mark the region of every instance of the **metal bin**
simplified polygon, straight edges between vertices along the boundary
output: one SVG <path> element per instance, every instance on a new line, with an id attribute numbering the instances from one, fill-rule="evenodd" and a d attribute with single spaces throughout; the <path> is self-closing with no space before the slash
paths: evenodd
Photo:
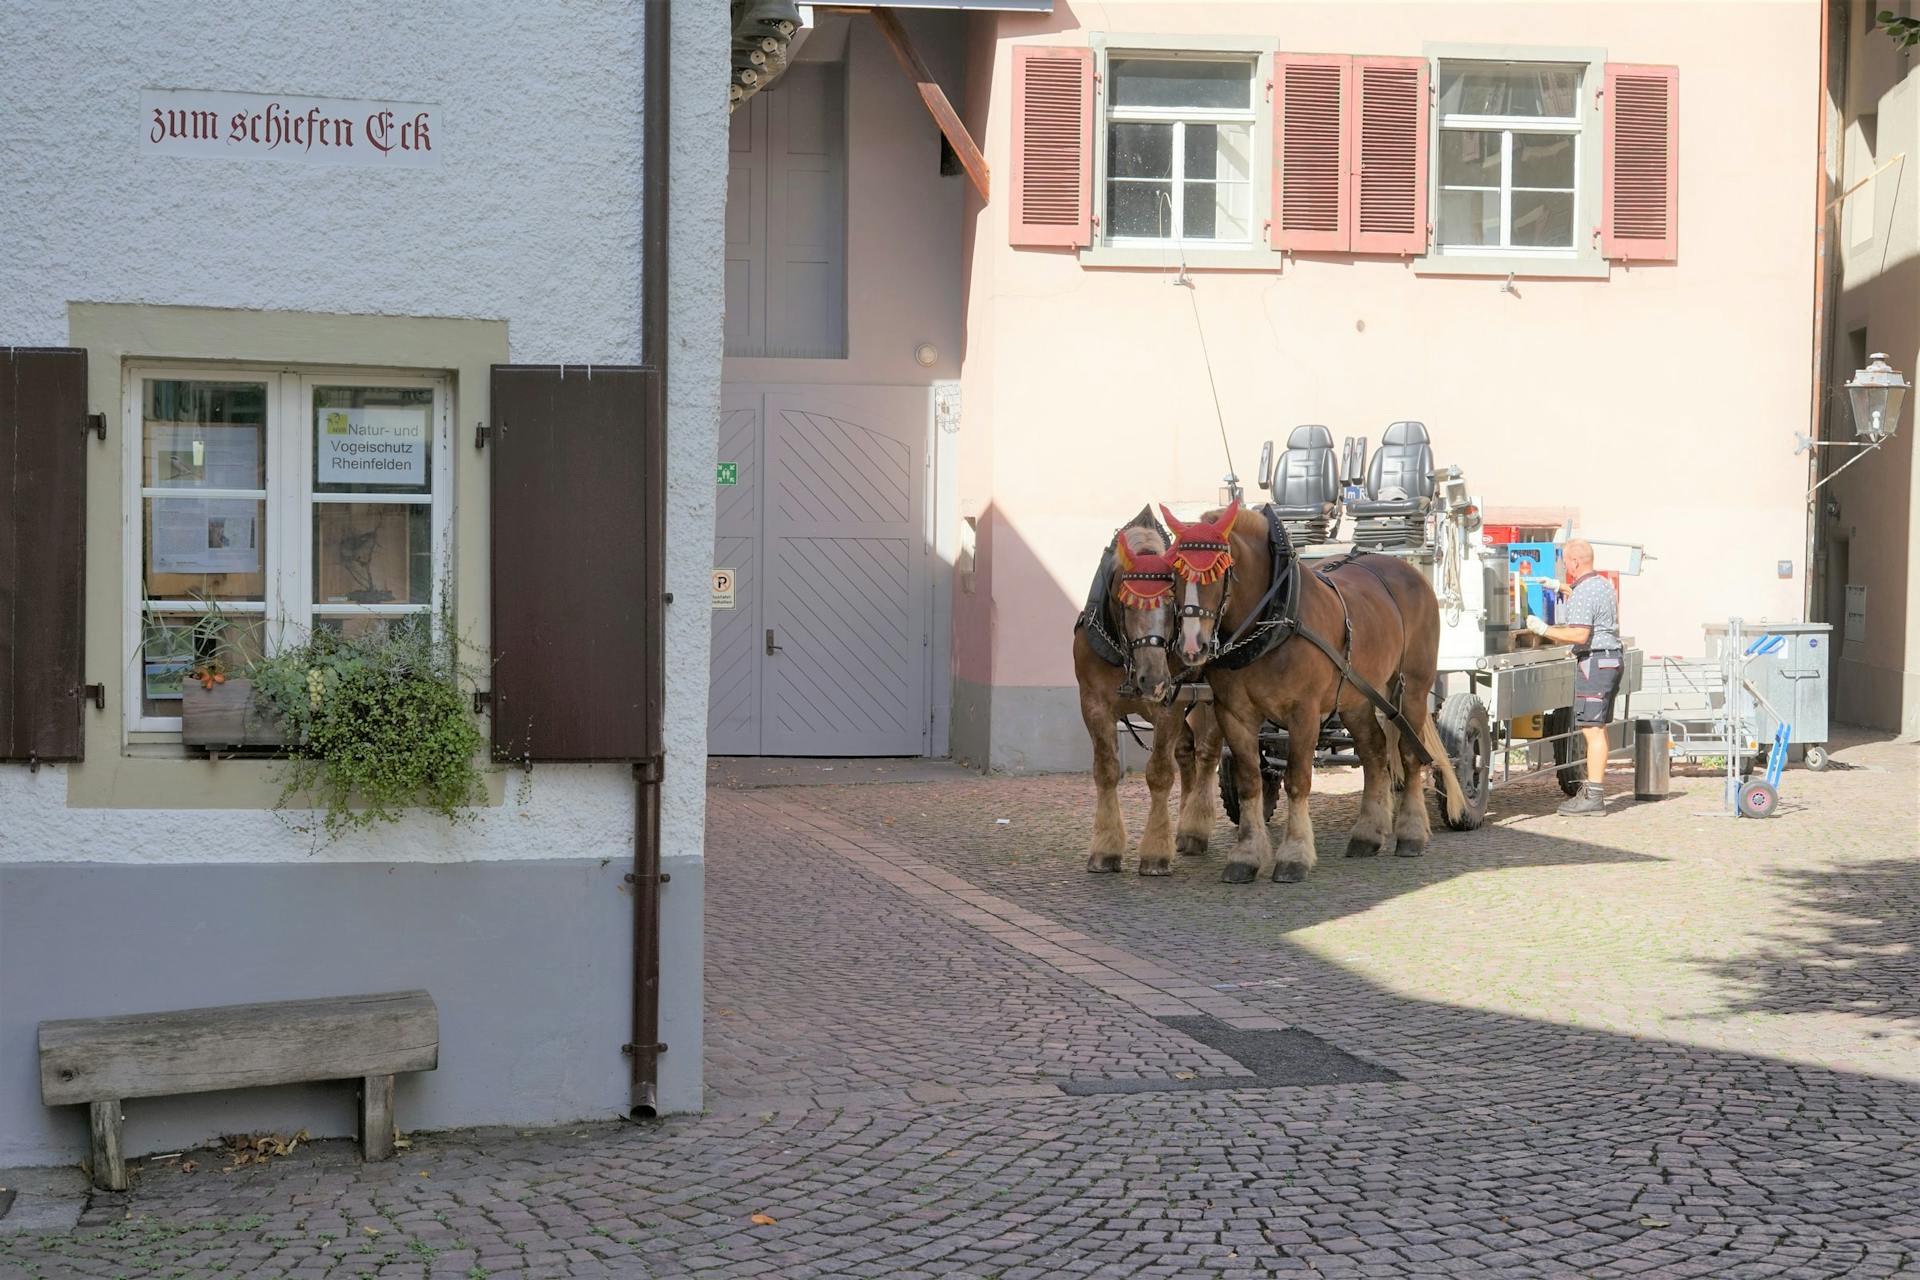
<path id="1" fill-rule="evenodd" d="M 1830 624 L 1819 622 L 1775 622 L 1755 620 L 1741 622 L 1742 650 L 1767 636 L 1781 636 L 1785 642 L 1772 652 L 1755 654 L 1745 665 L 1745 676 L 1790 725 L 1790 744 L 1825 744 L 1829 735 L 1828 717 L 1831 641 Z M 1751 735 L 1763 743 L 1770 741 L 1779 722 L 1742 689 L 1739 716 Z M 1716 623 L 1705 627 L 1708 658 L 1721 659 L 1727 646 L 1728 624 Z"/>
<path id="2" fill-rule="evenodd" d="M 1634 795 L 1637 800 L 1653 800 L 1665 798 L 1670 792 L 1671 728 L 1665 719 L 1643 718 L 1635 721 L 1634 756 Z"/>

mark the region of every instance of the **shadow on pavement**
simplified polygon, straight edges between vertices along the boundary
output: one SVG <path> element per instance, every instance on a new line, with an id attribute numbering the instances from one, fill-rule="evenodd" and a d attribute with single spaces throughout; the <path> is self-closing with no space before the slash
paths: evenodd
<path id="1" fill-rule="evenodd" d="M 1727 1006 L 1730 1013 L 1837 1013 L 1893 1021 L 1920 1030 L 1920 873 L 1912 856 L 1847 866 L 1779 869 L 1769 874 L 1794 899 L 1787 922 L 1763 938 L 1751 952 L 1730 960 L 1703 962 L 1704 967 L 1742 994 Z"/>

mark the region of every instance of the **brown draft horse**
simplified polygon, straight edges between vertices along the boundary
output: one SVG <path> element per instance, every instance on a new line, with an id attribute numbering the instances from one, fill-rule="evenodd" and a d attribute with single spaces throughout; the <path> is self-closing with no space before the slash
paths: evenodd
<path id="1" fill-rule="evenodd" d="M 1347 857 L 1375 856 L 1391 846 L 1403 857 L 1423 854 L 1431 834 L 1424 794 L 1428 768 L 1393 722 L 1384 717 L 1328 654 L 1300 634 L 1290 635 L 1240 669 L 1206 668 L 1220 728 L 1232 752 L 1242 818 L 1222 879 L 1245 884 L 1270 871 L 1275 881 L 1302 881 L 1317 861 L 1308 806 L 1315 748 L 1325 719 L 1336 709 L 1351 734 L 1365 774 L 1361 811 L 1347 844 Z M 1457 819 L 1465 800 L 1430 714 L 1428 698 L 1435 682 L 1440 624 L 1436 597 L 1417 567 L 1390 555 L 1364 555 L 1314 573 L 1299 569 L 1292 617 L 1346 657 L 1351 671 L 1391 700 L 1439 767 L 1447 814 Z M 1265 512 L 1240 510 L 1237 503 L 1189 525 L 1176 521 L 1162 508 L 1176 537 L 1171 556 L 1181 577 L 1180 631 L 1174 657 L 1193 666 L 1207 661 L 1253 617 L 1278 571 L 1292 567 L 1274 564 Z M 1288 805 L 1285 835 L 1276 857 L 1264 820 L 1258 733 L 1267 719 L 1286 729 L 1290 743 L 1286 774 Z"/>
<path id="2" fill-rule="evenodd" d="M 1174 578 L 1166 538 L 1147 507 L 1118 533 L 1110 555 L 1104 556 L 1089 609 L 1074 627 L 1073 658 L 1082 715 L 1093 746 L 1096 807 L 1087 870 L 1095 873 L 1120 871 L 1128 843 L 1116 790 L 1122 775 L 1118 746 L 1118 719 L 1138 714 L 1153 725 L 1152 746 L 1146 768 L 1151 808 L 1138 855 L 1141 875 L 1169 875 L 1172 853 L 1204 855 L 1215 820 L 1214 795 L 1222 745 L 1217 722 L 1206 703 L 1188 707 L 1170 699 L 1182 674 L 1171 671 L 1168 656 L 1173 629 Z M 1177 840 L 1169 818 L 1169 793 L 1177 762 L 1182 798 Z"/>

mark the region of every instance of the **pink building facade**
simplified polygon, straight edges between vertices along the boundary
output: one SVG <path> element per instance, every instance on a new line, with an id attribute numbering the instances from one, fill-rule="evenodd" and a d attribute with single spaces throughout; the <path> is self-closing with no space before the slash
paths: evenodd
<path id="1" fill-rule="evenodd" d="M 1624 630 L 1649 653 L 1700 654 L 1706 622 L 1806 616 L 1808 460 L 1793 451 L 1812 405 L 1819 4 L 1008 3 L 910 21 L 907 25 L 992 172 L 987 200 L 970 184 L 868 18 L 824 17 L 806 57 L 829 63 L 830 118 L 777 87 L 759 98 L 766 137 L 806 135 L 778 122 L 788 112 L 843 133 L 843 159 L 809 164 L 830 177 L 791 179 L 736 115 L 736 175 L 729 207 L 729 384 L 737 454 L 760 463 L 721 496 L 720 567 L 763 566 L 715 626 L 715 752 L 937 754 L 1008 772 L 1084 767 L 1088 755 L 1068 657 L 1071 628 L 1104 544 L 1147 501 L 1187 513 L 1217 503 L 1229 460 L 1250 491 L 1261 444 L 1309 422 L 1374 441 L 1396 420 L 1425 422 L 1439 466 L 1460 465 L 1492 522 L 1571 526 L 1590 537 L 1642 543 L 1651 559 L 1623 591 Z M 804 573 L 809 601 L 904 600 L 883 622 L 848 631 L 778 594 Z M 826 317 L 824 343 L 790 350 L 737 316 Z M 832 192 L 844 192 L 844 261 L 809 249 Z M 822 460 L 863 446 L 887 463 L 855 462 L 863 480 L 844 489 Z M 754 230 L 753 183 L 801 232 Z M 729 500 L 749 533 L 727 542 Z"/>
<path id="2" fill-rule="evenodd" d="M 1057 248 L 1022 245 L 1021 208 L 971 208 L 959 500 L 977 542 L 972 589 L 955 596 L 954 746 L 963 756 L 1003 769 L 1060 767 L 1084 759 L 1065 636 L 1103 542 L 1146 500 L 1203 505 L 1217 500 L 1226 466 L 1208 371 L 1238 474 L 1250 477 L 1262 442 L 1305 422 L 1373 440 L 1398 419 L 1426 422 L 1439 464 L 1462 466 L 1493 521 L 1554 525 L 1645 545 L 1654 559 L 1622 592 L 1625 628 L 1650 653 L 1701 653 L 1703 623 L 1732 616 L 1800 619 L 1806 565 L 1806 460 L 1792 451 L 1809 418 L 1818 5 L 1088 4 L 1062 0 L 1049 17 L 975 18 L 968 45 L 967 111 L 1003 189 L 1020 194 L 1016 147 L 1032 110 L 1016 71 L 1035 52 L 1084 50 L 1091 78 L 1090 228 L 1082 243 Z M 1359 119 L 1349 79 L 1346 176 L 1360 167 L 1358 135 L 1414 131 L 1419 226 L 1363 253 L 1367 215 L 1283 249 L 1291 207 L 1275 168 L 1313 170 L 1315 138 L 1288 127 L 1287 85 L 1310 105 L 1315 63 L 1419 71 L 1426 92 L 1405 118 Z M 1609 115 L 1609 73 L 1651 68 L 1673 87 L 1671 193 L 1667 243 L 1610 255 L 1608 153 L 1628 127 Z M 1184 146 L 1178 178 L 1163 180 L 1170 123 Z M 1178 244 L 1163 223 L 1172 204 L 1184 214 Z M 1159 204 L 1159 221 L 1142 212 L 1143 189 Z"/>

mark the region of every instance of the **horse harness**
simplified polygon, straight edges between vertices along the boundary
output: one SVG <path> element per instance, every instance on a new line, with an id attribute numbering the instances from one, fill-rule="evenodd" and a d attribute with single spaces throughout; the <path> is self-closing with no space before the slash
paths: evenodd
<path id="1" fill-rule="evenodd" d="M 1169 637 L 1158 633 L 1132 637 L 1114 634 L 1109 628 L 1109 585 L 1112 581 L 1115 557 L 1110 545 L 1103 555 L 1085 609 L 1076 621 L 1076 628 L 1089 631 L 1089 643 L 1096 657 L 1109 665 L 1121 667 L 1124 673 L 1123 691 L 1132 687 L 1136 697 L 1145 698 L 1138 688 L 1133 656 L 1141 648 L 1169 648 Z M 1175 681 L 1161 704 L 1170 706 L 1184 697 L 1189 704 L 1210 699 L 1210 690 L 1202 680 Z M 1178 587 L 1172 571 L 1155 572 L 1128 570 L 1121 575 L 1124 580 L 1164 583 L 1170 592 Z M 1209 696 L 1203 699 L 1199 692 L 1204 688 Z"/>
<path id="2" fill-rule="evenodd" d="M 1341 685 L 1351 684 L 1405 736 L 1412 750 L 1427 767 L 1438 765 L 1395 701 L 1390 700 L 1351 666 L 1352 628 L 1350 609 L 1331 573 L 1347 564 L 1361 562 L 1369 553 L 1359 547 L 1313 572 L 1333 591 L 1342 609 L 1343 639 L 1340 652 L 1298 618 L 1300 564 L 1276 515 L 1267 509 L 1273 580 L 1249 617 L 1224 646 L 1219 641 L 1220 622 L 1230 601 L 1234 578 L 1231 560 L 1224 571 L 1220 608 L 1210 611 L 1196 603 L 1180 604 L 1176 617 L 1213 620 L 1212 650 L 1203 666 L 1245 667 L 1297 634 L 1315 646 L 1335 665 Z M 1112 549 L 1103 556 L 1088 603 L 1076 625 L 1089 631 L 1096 656 L 1125 670 L 1127 684 L 1134 684 L 1133 651 L 1147 647 L 1168 648 L 1168 637 L 1159 634 L 1118 639 L 1107 628 L 1107 586 L 1112 574 Z M 1200 681 L 1176 682 L 1164 702 L 1169 706 Z M 1172 575 L 1139 573 L 1133 577 L 1168 582 Z M 1192 544 L 1195 550 L 1228 550 L 1224 545 Z M 1337 713 L 1339 691 L 1337 687 L 1333 704 Z"/>
<path id="3" fill-rule="evenodd" d="M 1300 564 L 1270 508 L 1270 542 L 1276 553 L 1273 582 L 1252 613 L 1225 646 L 1217 648 L 1214 661 L 1234 656 L 1233 668 L 1243 667 L 1272 651 L 1296 634 L 1320 650 L 1335 665 L 1341 686 L 1351 684 L 1405 736 L 1416 756 L 1428 767 L 1437 767 L 1437 763 L 1394 699 L 1390 700 L 1351 666 L 1353 631 L 1350 611 L 1342 591 L 1330 575 L 1347 564 L 1362 563 L 1371 552 L 1355 547 L 1342 557 L 1313 571 L 1333 592 L 1342 609 L 1343 641 L 1339 651 L 1298 618 Z M 1337 711 L 1341 689 L 1337 686 L 1330 718 Z M 1225 611 L 1228 594 L 1222 593 L 1221 612 Z M 1250 646 L 1253 652 L 1240 656 Z"/>

